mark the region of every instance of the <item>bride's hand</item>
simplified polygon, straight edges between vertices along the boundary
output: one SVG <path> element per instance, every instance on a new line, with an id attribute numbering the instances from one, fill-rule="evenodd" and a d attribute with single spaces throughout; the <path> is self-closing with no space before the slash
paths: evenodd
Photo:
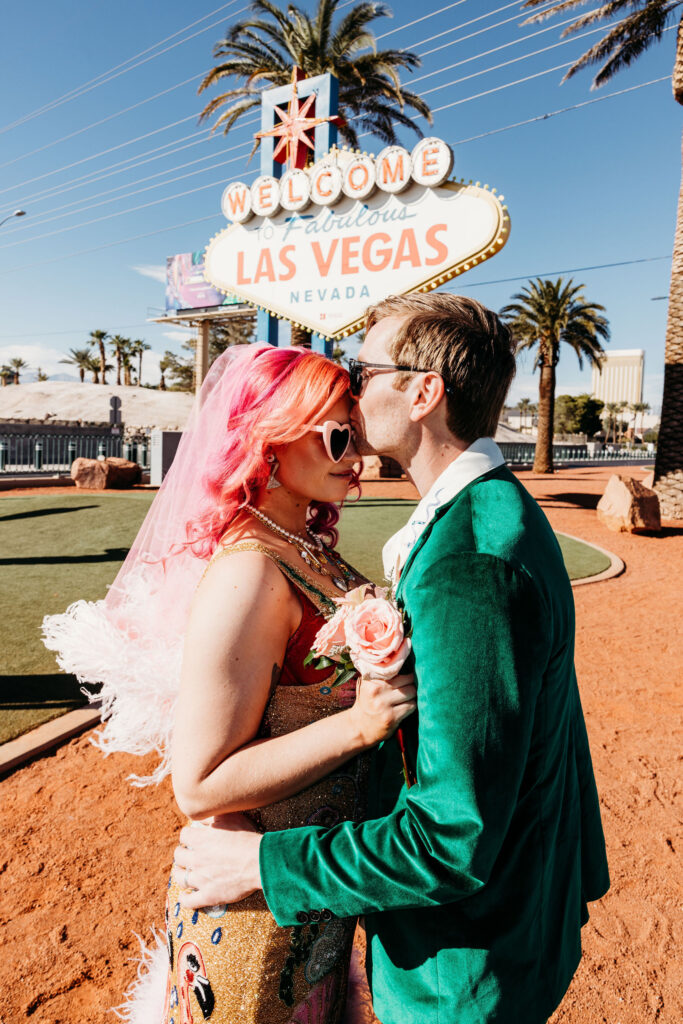
<path id="1" fill-rule="evenodd" d="M 416 691 L 413 672 L 398 675 L 387 681 L 366 676 L 358 679 L 355 704 L 346 712 L 351 718 L 364 746 L 371 747 L 391 736 L 402 722 L 406 718 L 416 709 Z"/>

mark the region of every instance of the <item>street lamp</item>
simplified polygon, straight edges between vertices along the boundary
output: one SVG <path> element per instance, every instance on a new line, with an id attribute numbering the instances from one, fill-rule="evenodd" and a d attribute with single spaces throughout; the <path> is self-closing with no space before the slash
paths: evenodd
<path id="1" fill-rule="evenodd" d="M 14 217 L 22 217 L 26 215 L 26 211 L 22 210 L 23 209 L 18 209 L 11 214 L 6 217 L 0 222 L 0 226 L 6 222 Z"/>

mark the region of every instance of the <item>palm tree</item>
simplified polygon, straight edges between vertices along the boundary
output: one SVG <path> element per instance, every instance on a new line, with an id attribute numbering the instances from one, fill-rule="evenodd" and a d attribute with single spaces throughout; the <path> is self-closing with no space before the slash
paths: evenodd
<path id="1" fill-rule="evenodd" d="M 133 364 L 132 361 L 132 344 L 129 339 L 125 339 L 125 345 L 122 349 L 121 354 L 121 361 L 124 372 L 124 386 L 132 386 L 131 372 Z"/>
<path id="2" fill-rule="evenodd" d="M 524 398 L 518 402 L 517 407 L 520 412 L 520 428 L 522 432 L 526 424 L 526 419 L 531 403 L 530 399 Z"/>
<path id="3" fill-rule="evenodd" d="M 90 354 L 89 361 L 86 367 L 87 371 L 93 373 L 93 383 L 98 384 L 104 382 L 100 380 L 100 376 L 103 372 L 105 374 L 113 369 L 112 365 L 105 362 L 103 369 L 99 359 Z"/>
<path id="4" fill-rule="evenodd" d="M 332 23 L 340 0 L 320 0 L 314 16 L 290 3 L 284 11 L 269 0 L 252 0 L 252 16 L 231 26 L 226 35 L 214 48 L 214 56 L 219 62 L 204 78 L 199 87 L 200 93 L 225 79 L 243 79 L 242 84 L 221 93 L 206 105 L 200 119 L 205 120 L 218 111 L 222 111 L 213 126 L 213 131 L 220 127 L 226 135 L 238 119 L 249 110 L 260 105 L 262 89 L 266 83 L 271 87 L 288 85 L 292 78 L 292 70 L 295 65 L 308 77 L 330 72 L 339 80 L 339 112 L 342 118 L 339 130 L 345 142 L 354 148 L 358 146 L 358 129 L 372 132 L 387 144 L 396 144 L 395 123 L 409 128 L 419 136 L 423 134 L 404 108 L 411 107 L 431 123 L 430 107 L 417 95 L 400 87 L 399 68 L 413 69 L 422 63 L 417 55 L 405 50 L 377 50 L 374 35 L 368 24 L 374 19 L 392 14 L 383 3 L 362 1 L 354 5 L 333 28 Z"/>
<path id="5" fill-rule="evenodd" d="M 77 349 L 71 348 L 69 356 L 60 360 L 60 363 L 66 363 L 75 365 L 78 368 L 81 382 L 84 382 L 85 372 L 91 370 L 92 356 L 89 348 Z"/>
<path id="6" fill-rule="evenodd" d="M 37 382 L 43 382 L 49 380 L 49 375 L 43 371 L 41 367 L 37 367 L 37 379 L 36 377 Z"/>
<path id="7" fill-rule="evenodd" d="M 617 418 L 617 435 L 614 440 L 618 440 L 622 437 L 627 426 L 624 421 L 619 421 Z M 617 404 L 617 417 L 621 416 L 628 407 L 628 403 L 625 401 L 619 401 Z"/>
<path id="8" fill-rule="evenodd" d="M 578 357 L 579 367 L 583 368 L 583 356 L 587 357 L 592 365 L 599 365 L 604 352 L 598 338 L 609 339 L 608 320 L 600 314 L 604 307 L 595 303 L 586 303 L 582 291 L 583 285 L 574 285 L 571 278 L 565 285 L 561 277 L 555 282 L 538 278 L 513 297 L 515 301 L 502 309 L 500 314 L 509 324 L 521 350 L 539 344 L 533 369 L 540 368 L 537 439 L 533 471 L 540 473 L 553 473 L 553 456 L 552 449 L 556 367 L 559 360 L 562 341 L 571 346 Z"/>
<path id="9" fill-rule="evenodd" d="M 89 357 L 89 361 L 86 368 L 93 376 L 93 384 L 100 384 L 99 373 L 100 375 L 100 361 L 91 355 Z"/>
<path id="10" fill-rule="evenodd" d="M 642 439 L 643 430 L 642 426 L 644 414 L 650 411 L 650 407 L 649 403 L 641 402 L 632 404 L 631 408 L 635 414 L 634 421 L 634 442 L 637 430 L 637 420 L 639 413 L 641 417 L 641 428 L 640 435 Z"/>
<path id="11" fill-rule="evenodd" d="M 110 338 L 110 345 L 111 351 L 116 359 L 116 382 L 117 386 L 121 386 L 121 375 L 122 357 L 124 352 L 130 344 L 130 339 L 124 337 L 117 334 Z"/>
<path id="12" fill-rule="evenodd" d="M 137 383 L 140 384 L 142 375 L 142 362 L 143 352 L 151 350 L 151 345 L 140 339 L 135 339 L 131 345 L 131 356 L 138 356 L 138 379 Z"/>
<path id="13" fill-rule="evenodd" d="M 0 369 L 0 378 L 1 386 L 6 387 L 8 384 L 9 378 L 13 376 L 13 370 L 7 365 L 3 365 Z"/>
<path id="14" fill-rule="evenodd" d="M 604 36 L 572 65 L 565 76 L 564 81 L 588 65 L 603 64 L 593 82 L 594 89 L 611 80 L 618 70 L 629 66 L 652 45 L 660 40 L 665 29 L 678 21 L 676 54 L 672 77 L 673 95 L 676 102 L 683 105 L 683 15 L 679 16 L 675 10 L 681 6 L 680 0 L 611 0 L 575 19 L 563 32 L 565 36 L 593 23 L 621 18 L 609 28 Z M 661 418 L 655 467 L 655 485 L 663 514 L 672 518 L 683 518 L 683 178 L 679 195 L 672 264 L 665 345 L 665 366 Z M 529 22 L 541 20 L 558 12 L 578 7 L 586 0 L 565 0 L 530 18 Z M 535 7 L 546 0 L 527 0 L 525 7 Z"/>
<path id="15" fill-rule="evenodd" d="M 613 440 L 616 441 L 616 419 L 618 412 L 618 403 L 606 403 L 604 407 L 604 412 L 607 413 L 607 425 L 605 442 L 609 445 L 613 433 Z"/>
<path id="16" fill-rule="evenodd" d="M 19 357 L 14 357 L 9 360 L 9 365 L 13 374 L 13 381 L 17 386 L 20 382 L 20 374 L 23 370 L 28 369 L 29 365 L 26 361 Z"/>
<path id="17" fill-rule="evenodd" d="M 99 330 L 95 330 L 91 332 L 87 343 L 90 347 L 97 345 L 99 351 L 100 363 L 98 376 L 101 376 L 101 383 L 106 385 L 106 372 L 107 366 L 106 362 L 105 341 L 109 336 L 106 331 Z"/>
<path id="18" fill-rule="evenodd" d="M 169 353 L 166 356 L 161 358 L 159 362 L 160 379 L 159 390 L 167 390 L 165 378 L 165 373 L 171 368 L 172 364 L 168 357 Z"/>

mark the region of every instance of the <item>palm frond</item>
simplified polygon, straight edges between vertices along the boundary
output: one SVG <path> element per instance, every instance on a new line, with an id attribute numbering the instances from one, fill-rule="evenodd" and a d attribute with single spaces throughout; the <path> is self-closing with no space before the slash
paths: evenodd
<path id="1" fill-rule="evenodd" d="M 566 72 L 563 81 L 567 81 L 584 68 L 598 64 L 603 65 L 594 78 L 590 88 L 597 89 L 608 81 L 620 70 L 631 65 L 645 50 L 660 40 L 664 31 L 675 22 L 674 11 L 681 6 L 682 0 L 612 0 L 580 16 L 564 29 L 562 37 L 569 36 L 587 26 L 624 15 L 600 40 L 580 57 Z M 584 5 L 587 0 L 564 0 L 559 3 L 526 19 L 522 25 L 534 23 L 555 15 Z M 538 6 L 544 0 L 528 0 L 523 6 L 527 8 Z"/>
<path id="2" fill-rule="evenodd" d="M 401 87 L 400 69 L 411 69 L 420 65 L 418 54 L 396 49 L 377 50 L 376 39 L 369 25 L 374 19 L 391 15 L 390 9 L 383 3 L 362 0 L 354 5 L 334 27 L 333 22 L 340 0 L 319 0 L 313 17 L 292 2 L 283 10 L 270 0 L 252 0 L 247 18 L 231 26 L 213 51 L 217 64 L 204 76 L 198 92 L 232 77 L 243 81 L 240 87 L 223 91 L 203 108 L 200 121 L 223 110 L 212 130 L 221 127 L 227 133 L 241 115 L 256 104 L 265 82 L 277 87 L 290 82 L 292 65 L 298 65 L 307 77 L 330 72 L 339 80 L 339 108 L 347 123 L 338 129 L 344 140 L 355 148 L 358 143 L 357 127 L 361 126 L 389 144 L 398 142 L 394 126 L 406 126 L 421 136 L 422 132 L 415 122 L 415 116 L 422 115 L 431 123 L 430 107 L 421 97 Z M 406 107 L 415 110 L 413 117 L 407 115 Z"/>

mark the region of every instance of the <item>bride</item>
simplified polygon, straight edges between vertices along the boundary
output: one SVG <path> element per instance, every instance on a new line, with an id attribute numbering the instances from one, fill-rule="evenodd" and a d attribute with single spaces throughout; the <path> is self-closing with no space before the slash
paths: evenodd
<path id="1" fill-rule="evenodd" d="M 105 726 L 97 741 L 104 751 L 161 752 L 161 762 L 153 775 L 134 783 L 160 782 L 170 768 L 178 807 L 191 819 L 225 828 L 237 823 L 265 831 L 315 824 L 323 826 L 363 818 L 369 749 L 388 737 L 415 707 L 412 677 L 400 675 L 389 683 L 371 679 L 332 689 L 328 671 L 303 664 L 316 634 L 342 594 L 366 581 L 335 550 L 339 509 L 350 488 L 359 487 L 349 417 L 348 373 L 316 352 L 258 344 L 226 352 L 211 367 L 170 470 L 112 587 L 102 603 L 77 602 L 62 615 L 45 617 L 45 643 L 58 653 L 59 665 L 88 684 L 99 683 Z M 191 912 L 181 907 L 178 894 L 192 883 L 186 876 L 169 880 L 165 910 L 165 941 L 147 952 L 120 1013 L 133 1024 L 234 1024 L 338 1024 L 342 1017 L 355 920 L 336 918 L 324 909 L 304 914 L 296 928 L 278 928 L 260 892 L 238 903 Z"/>

